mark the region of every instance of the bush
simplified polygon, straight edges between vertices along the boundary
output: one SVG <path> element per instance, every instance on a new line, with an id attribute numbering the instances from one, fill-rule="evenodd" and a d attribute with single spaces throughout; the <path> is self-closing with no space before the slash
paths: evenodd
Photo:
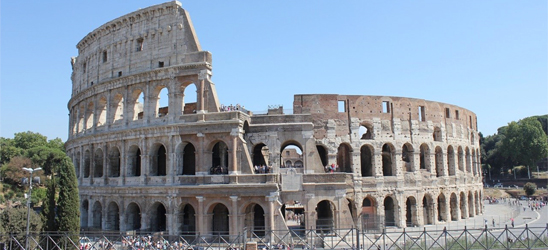
<path id="1" fill-rule="evenodd" d="M 533 196 L 536 191 L 537 187 L 535 183 L 527 182 L 524 186 L 523 188 L 527 196 Z"/>

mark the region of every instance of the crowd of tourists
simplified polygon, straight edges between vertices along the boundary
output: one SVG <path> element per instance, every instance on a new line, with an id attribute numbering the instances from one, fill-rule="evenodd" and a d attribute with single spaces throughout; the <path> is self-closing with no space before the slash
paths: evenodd
<path id="1" fill-rule="evenodd" d="M 264 165 L 255 165 L 254 167 L 254 171 L 256 174 L 260 174 L 271 173 L 272 171 L 272 166 L 267 166 L 263 164 Z"/>
<path id="2" fill-rule="evenodd" d="M 234 105 L 230 104 L 231 105 L 225 106 L 223 103 L 220 108 L 220 110 L 224 112 L 233 111 L 244 111 L 245 109 L 243 105 L 238 104 Z"/>

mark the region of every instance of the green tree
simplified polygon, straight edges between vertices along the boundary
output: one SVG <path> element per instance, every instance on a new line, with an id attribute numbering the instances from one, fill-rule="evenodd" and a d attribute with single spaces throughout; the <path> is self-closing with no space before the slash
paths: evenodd
<path id="1" fill-rule="evenodd" d="M 5 164 L 9 162 L 13 157 L 20 156 L 25 152 L 21 149 L 15 146 L 15 143 L 13 139 L 0 137 L 0 166 Z"/>
<path id="2" fill-rule="evenodd" d="M 23 157 L 18 156 L 11 159 L 9 163 L 5 164 L 0 168 L 0 172 L 4 182 L 9 184 L 18 186 L 19 188 L 23 188 L 22 179 L 29 176 L 27 172 L 26 172 L 21 168 L 32 168 L 35 166 L 30 159 Z"/>
<path id="3" fill-rule="evenodd" d="M 43 203 L 42 208 L 43 208 L 42 213 L 43 231 L 48 232 L 53 232 L 58 231 L 58 226 L 56 225 L 55 218 L 56 195 L 56 181 L 54 177 L 48 181 L 46 185 L 47 187 L 46 198 Z"/>
<path id="4" fill-rule="evenodd" d="M 533 196 L 536 191 L 537 187 L 535 183 L 529 182 L 527 182 L 524 186 L 523 188 L 525 192 L 528 197 Z"/>
<path id="5" fill-rule="evenodd" d="M 534 164 L 548 154 L 548 137 L 544 131 L 540 122 L 535 117 L 530 117 L 519 121 L 520 122 L 512 122 L 508 124 L 505 135 L 502 141 L 502 145 L 501 149 L 503 154 L 507 155 L 512 162 L 527 166 L 529 178 L 530 178 L 530 167 L 536 165 Z"/>
<path id="6" fill-rule="evenodd" d="M 74 234 L 78 233 L 80 230 L 80 225 L 79 194 L 78 185 L 74 167 L 70 158 L 65 156 L 59 168 L 59 194 L 57 210 L 57 223 L 59 231 L 68 232 Z"/>
<path id="7" fill-rule="evenodd" d="M 21 207 L 4 209 L 0 214 L 0 232 L 8 232 L 14 234 L 16 238 L 19 242 L 25 243 L 25 239 L 27 218 L 27 208 L 22 206 Z M 31 209 L 29 224 L 29 232 L 39 232 L 42 227 L 42 222 L 39 215 Z"/>
<path id="8" fill-rule="evenodd" d="M 34 147 L 45 146 L 47 145 L 47 137 L 38 133 L 36 133 L 29 131 L 25 132 L 16 133 L 13 140 L 14 140 L 15 145 L 13 146 L 26 150 Z"/>
<path id="9" fill-rule="evenodd" d="M 54 172 L 56 167 L 61 165 L 63 160 L 66 156 L 65 152 L 57 148 L 52 148 L 45 146 L 35 147 L 31 148 L 26 151 L 26 156 L 32 160 L 36 165 L 42 167 L 45 175 L 50 175 Z"/>

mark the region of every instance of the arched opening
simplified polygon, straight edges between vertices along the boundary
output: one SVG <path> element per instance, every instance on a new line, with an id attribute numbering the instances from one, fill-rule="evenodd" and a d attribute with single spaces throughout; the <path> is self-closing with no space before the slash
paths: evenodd
<path id="1" fill-rule="evenodd" d="M 108 176 L 111 177 L 119 177 L 120 175 L 120 152 L 118 148 L 117 147 L 113 147 L 110 149 L 109 156 L 109 162 L 108 160 L 109 165 L 108 169 L 109 171 Z"/>
<path id="2" fill-rule="evenodd" d="M 265 222 L 265 213 L 263 209 L 260 205 L 254 203 L 247 206 L 245 211 L 244 220 L 245 220 L 244 224 L 246 228 L 251 229 L 248 233 L 249 236 L 255 235 L 258 236 L 265 236 L 266 225 Z"/>
<path id="3" fill-rule="evenodd" d="M 334 207 L 331 203 L 331 202 L 327 200 L 322 200 L 324 201 L 319 202 L 316 208 L 317 217 L 316 222 L 316 229 L 318 233 L 331 233 L 334 227 Z"/>
<path id="4" fill-rule="evenodd" d="M 290 142 L 283 145 L 281 149 L 280 157 L 280 161 L 282 164 L 282 168 L 289 168 L 296 167 L 295 162 L 300 161 L 302 162 L 303 158 L 302 147 L 301 149 L 300 145 L 294 142 Z"/>
<path id="5" fill-rule="evenodd" d="M 429 194 L 425 194 L 422 205 L 423 205 L 423 215 L 424 223 L 427 225 L 432 225 L 434 222 L 434 216 L 433 199 Z"/>
<path id="6" fill-rule="evenodd" d="M 468 147 L 467 146 L 465 150 L 466 166 L 466 171 L 467 173 L 471 173 L 471 163 L 470 152 Z"/>
<path id="7" fill-rule="evenodd" d="M 448 221 L 447 215 L 446 204 L 446 199 L 443 193 L 440 193 L 439 197 L 438 195 L 438 221 L 442 222 L 447 221 Z"/>
<path id="8" fill-rule="evenodd" d="M 359 128 L 359 138 L 364 140 L 373 139 L 373 126 L 370 124 L 362 124 Z"/>
<path id="9" fill-rule="evenodd" d="M 414 155 L 413 157 L 414 150 L 411 144 L 407 143 L 403 145 L 402 150 L 402 160 L 404 164 L 404 168 L 403 170 L 407 172 L 413 172 L 414 170 Z"/>
<path id="10" fill-rule="evenodd" d="M 160 145 L 157 146 L 157 150 L 152 152 L 155 152 L 152 158 L 152 166 L 150 174 L 154 176 L 166 176 L 167 172 L 167 157 L 166 150 L 164 146 L 160 144 Z"/>
<path id="11" fill-rule="evenodd" d="M 94 161 L 94 166 L 93 177 L 102 177 L 103 175 L 103 152 L 101 149 L 97 149 L 95 152 Z"/>
<path id="12" fill-rule="evenodd" d="M 301 230 L 305 228 L 305 215 L 304 217 L 305 211 L 304 207 L 305 208 L 299 201 L 293 200 L 282 205 L 281 211 L 285 221 L 288 227 L 289 228 L 293 230 Z"/>
<path id="13" fill-rule="evenodd" d="M 430 150 L 427 144 L 421 144 L 420 149 L 420 169 L 430 169 Z"/>
<path id="14" fill-rule="evenodd" d="M 192 143 L 188 143 L 184 148 L 182 154 L 182 166 L 180 170 L 179 174 L 186 175 L 195 175 L 196 173 L 196 158 L 195 154 L 196 150 Z"/>
<path id="15" fill-rule="evenodd" d="M 478 215 L 484 211 L 482 211 L 483 207 L 481 205 L 480 200 L 482 200 L 481 197 L 481 192 L 475 191 L 474 200 L 475 198 L 475 214 Z M 471 196 L 470 194 L 469 196 Z M 473 208 L 472 210 L 474 210 Z"/>
<path id="16" fill-rule="evenodd" d="M 94 117 L 94 104 L 95 103 L 91 102 L 87 105 L 86 116 L 86 129 L 90 129 L 93 127 Z"/>
<path id="17" fill-rule="evenodd" d="M 409 227 L 417 226 L 418 225 L 417 216 L 418 218 L 417 211 L 417 204 L 416 199 L 412 196 L 411 196 L 407 198 L 406 203 L 406 226 Z"/>
<path id="18" fill-rule="evenodd" d="M 150 214 L 150 230 L 153 232 L 157 232 L 166 231 L 167 227 L 167 222 L 166 215 L 167 211 L 165 207 L 162 203 L 158 202 L 157 202 L 151 207 Z"/>
<path id="19" fill-rule="evenodd" d="M 455 161 L 455 155 L 454 150 L 452 146 L 448 146 L 447 153 L 448 168 L 448 172 L 449 176 L 453 176 L 456 174 Z"/>
<path id="20" fill-rule="evenodd" d="M 215 235 L 228 235 L 229 233 L 229 211 L 225 205 L 221 204 L 216 204 L 213 209 L 212 212 L 212 233 Z"/>
<path id="21" fill-rule="evenodd" d="M 301 160 L 298 160 L 292 165 L 296 168 L 303 168 L 304 164 L 303 163 Z"/>
<path id="22" fill-rule="evenodd" d="M 253 147 L 253 154 L 252 156 L 253 166 L 268 166 L 269 153 L 269 149 L 268 148 L 265 144 L 261 143 L 259 143 Z"/>
<path id="23" fill-rule="evenodd" d="M 139 89 L 137 89 L 133 91 L 132 96 L 132 101 L 133 107 L 128 111 L 132 111 L 130 117 L 133 121 L 143 119 L 144 115 L 144 102 L 145 104 L 144 93 Z"/>
<path id="24" fill-rule="evenodd" d="M 450 197 L 450 207 L 451 219 L 452 221 L 456 221 L 459 219 L 458 212 L 459 207 L 458 205 L 458 201 L 457 197 L 455 193 L 452 193 Z"/>
<path id="25" fill-rule="evenodd" d="M 90 151 L 88 150 L 86 150 L 84 154 L 84 178 L 89 178 L 90 176 L 91 170 L 91 166 L 90 168 L 91 162 Z"/>
<path id="26" fill-rule="evenodd" d="M 99 230 L 102 230 L 102 207 L 100 202 L 98 201 L 96 201 L 93 206 L 92 211 L 92 228 Z"/>
<path id="27" fill-rule="evenodd" d="M 81 156 L 80 152 L 77 152 L 75 161 L 74 162 L 75 170 L 77 179 L 78 178 L 80 177 L 80 164 Z"/>
<path id="28" fill-rule="evenodd" d="M 395 215 L 396 211 L 395 210 L 394 201 L 392 197 L 388 196 L 384 199 L 385 224 L 386 227 L 391 226 L 396 226 L 395 221 Z"/>
<path id="29" fill-rule="evenodd" d="M 476 155 L 475 150 L 472 150 L 472 172 L 475 177 L 477 174 L 477 170 L 476 165 L 477 167 Z"/>
<path id="30" fill-rule="evenodd" d="M 372 147 L 368 145 L 363 145 L 360 150 L 361 170 L 362 177 L 374 176 L 373 175 L 373 168 L 374 170 L 373 163 L 373 149 Z"/>
<path id="31" fill-rule="evenodd" d="M 158 93 L 156 103 L 156 107 L 155 111 L 156 113 L 156 117 L 163 117 L 168 115 L 169 103 L 169 95 L 167 87 L 163 86 L 159 86 L 157 89 Z"/>
<path id="32" fill-rule="evenodd" d="M 468 197 L 468 213 L 469 217 L 474 217 L 475 213 L 474 208 L 475 203 L 474 202 L 474 196 L 472 192 L 469 192 Z"/>
<path id="33" fill-rule="evenodd" d="M 139 230 L 141 227 L 141 214 L 139 206 L 135 203 L 130 203 L 127 208 L 126 213 L 126 230 L 130 231 L 131 230 Z"/>
<path id="34" fill-rule="evenodd" d="M 458 149 L 458 169 L 463 172 L 465 171 L 464 168 L 464 163 L 463 165 L 464 159 L 464 155 L 463 150 L 461 146 L 459 146 Z"/>
<path id="35" fill-rule="evenodd" d="M 118 205 L 114 202 L 110 202 L 110 203 L 107 208 L 107 218 L 105 228 L 107 230 L 114 230 L 118 231 L 120 229 L 119 226 L 119 222 L 120 218 L 119 213 L 119 209 Z"/>
<path id="36" fill-rule="evenodd" d="M 352 173 L 352 159 L 351 155 L 352 151 L 349 145 L 347 144 L 340 144 L 338 148 L 337 155 L 337 164 L 339 167 L 341 172 Z"/>
<path id="37" fill-rule="evenodd" d="M 327 150 L 324 146 L 320 145 L 316 145 L 316 148 L 318 152 L 322 165 L 322 166 L 326 167 L 328 164 L 328 157 Z"/>
<path id="38" fill-rule="evenodd" d="M 88 200 L 83 200 L 82 202 L 81 209 L 81 213 L 80 220 L 81 228 L 88 228 L 88 218 L 89 208 L 89 204 Z"/>
<path id="39" fill-rule="evenodd" d="M 119 121 L 121 121 L 123 118 L 124 104 L 124 99 L 122 95 L 120 94 L 116 94 L 114 97 L 112 106 L 113 116 L 113 122 L 116 123 Z"/>
<path id="40" fill-rule="evenodd" d="M 466 219 L 467 215 L 466 210 L 466 197 L 464 192 L 461 192 L 460 195 L 460 209 L 461 219 Z"/>
<path id="41" fill-rule="evenodd" d="M 97 112 L 97 127 L 102 126 L 106 124 L 106 117 L 107 101 L 105 97 L 101 97 L 98 103 Z"/>
<path id="42" fill-rule="evenodd" d="M 141 174 L 141 152 L 138 146 L 134 145 L 132 146 L 131 146 L 128 152 L 129 156 L 128 157 L 128 163 L 127 176 L 140 176 Z"/>
<path id="43" fill-rule="evenodd" d="M 211 175 L 212 174 L 228 174 L 228 148 L 226 144 L 224 142 L 220 141 L 215 144 L 212 151 L 212 166 L 210 170 Z"/>
<path id="44" fill-rule="evenodd" d="M 436 147 L 435 152 L 436 174 L 436 176 L 439 177 L 444 176 L 443 157 L 443 153 L 441 148 L 440 147 Z"/>
<path id="45" fill-rule="evenodd" d="M 80 106 L 78 117 L 78 125 L 77 132 L 79 133 L 83 131 L 84 129 L 84 123 L 86 118 L 85 115 L 85 108 L 82 104 L 82 106 Z"/>
<path id="46" fill-rule="evenodd" d="M 386 144 L 384 144 L 382 148 L 382 162 L 383 176 L 392 176 L 394 175 L 393 168 L 394 151 L 391 146 L 392 145 Z"/>
<path id="47" fill-rule="evenodd" d="M 191 114 L 196 113 L 197 107 L 197 95 L 198 95 L 196 86 L 194 83 L 190 83 L 186 85 L 181 85 L 181 91 L 182 95 L 181 102 L 183 114 Z"/>
<path id="48" fill-rule="evenodd" d="M 181 235 L 195 235 L 196 233 L 196 220 L 194 207 L 189 204 L 186 204 L 179 213 L 179 226 L 178 230 Z"/>
<path id="49" fill-rule="evenodd" d="M 369 230 L 378 228 L 379 223 L 376 216 L 377 215 L 375 199 L 369 196 L 365 198 L 364 198 L 362 202 L 361 221 L 363 230 Z"/>
<path id="50" fill-rule="evenodd" d="M 440 128 L 438 127 L 434 127 L 433 138 L 434 142 L 435 141 L 441 142 L 442 140 L 442 132 Z"/>

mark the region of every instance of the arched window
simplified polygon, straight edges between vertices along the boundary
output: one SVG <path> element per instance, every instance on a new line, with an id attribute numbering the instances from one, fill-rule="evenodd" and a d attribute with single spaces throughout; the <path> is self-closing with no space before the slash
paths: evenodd
<path id="1" fill-rule="evenodd" d="M 158 145 L 158 147 L 153 156 L 153 161 L 150 175 L 161 176 L 165 176 L 167 173 L 167 155 L 165 147 L 162 145 Z"/>
<path id="2" fill-rule="evenodd" d="M 131 113 L 130 117 L 132 121 L 143 119 L 144 117 L 144 107 L 145 101 L 143 92 L 139 89 L 133 90 L 132 97 L 131 101 L 132 100 L 130 108 Z"/>
<path id="3" fill-rule="evenodd" d="M 402 150 L 402 161 L 404 165 L 404 171 L 409 172 L 413 172 L 414 170 L 414 157 L 413 153 L 414 151 L 412 145 L 408 143 L 407 143 L 403 145 Z"/>
<path id="4" fill-rule="evenodd" d="M 140 176 L 141 174 L 141 152 L 138 146 L 134 145 L 132 146 L 131 146 L 128 152 L 129 156 L 128 159 L 128 163 L 127 176 Z"/>
<path id="5" fill-rule="evenodd" d="M 101 97 L 98 103 L 97 112 L 98 116 L 97 117 L 97 127 L 102 126 L 106 124 L 107 102 L 106 98 L 105 97 Z"/>
<path id="6" fill-rule="evenodd" d="M 441 142 L 442 140 L 442 133 L 440 128 L 438 127 L 434 127 L 433 138 L 434 141 L 438 141 Z"/>
<path id="7" fill-rule="evenodd" d="M 156 117 L 163 117 L 168 115 L 169 111 L 169 96 L 168 89 L 164 86 L 160 86 L 162 87 L 158 87 L 158 94 L 156 102 Z"/>
<path id="8" fill-rule="evenodd" d="M 452 146 L 448 146 L 447 153 L 448 168 L 449 176 L 453 176 L 456 174 L 455 161 L 455 154 L 454 150 Z"/>
<path id="9" fill-rule="evenodd" d="M 153 204 L 149 213 L 150 219 L 150 228 L 152 232 L 157 232 L 166 231 L 167 227 L 167 211 L 165 207 L 162 203 L 158 202 L 157 202 Z"/>
<path id="10" fill-rule="evenodd" d="M 141 227 L 141 211 L 138 205 L 137 204 L 132 202 L 128 206 L 126 210 L 126 230 L 139 230 Z"/>
<path id="11" fill-rule="evenodd" d="M 388 144 L 384 144 L 382 148 L 382 154 L 381 152 L 382 158 L 382 162 L 383 176 L 394 176 L 393 167 L 394 149 L 393 151 L 391 145 Z"/>
<path id="12" fill-rule="evenodd" d="M 440 177 L 445 175 L 444 170 L 443 153 L 441 148 L 440 147 L 436 147 L 435 152 L 436 174 L 437 175 L 435 176 Z"/>
<path id="13" fill-rule="evenodd" d="M 373 149 L 370 145 L 365 145 L 361 147 L 360 151 L 361 167 L 361 171 L 362 177 L 374 176 L 373 175 L 373 171 L 374 167 L 373 162 Z"/>
<path id="14" fill-rule="evenodd" d="M 212 165 L 210 169 L 210 174 L 228 174 L 228 148 L 226 144 L 224 142 L 220 141 L 215 144 L 212 151 L 213 151 L 212 156 Z"/>
<path id="15" fill-rule="evenodd" d="M 108 172 L 109 170 L 108 176 L 111 177 L 119 177 L 120 175 L 120 152 L 117 147 L 112 147 L 110 150 L 109 155 L 109 159 L 108 164 L 109 162 Z"/>
<path id="16" fill-rule="evenodd" d="M 350 146 L 347 144 L 340 144 L 338 148 L 337 157 L 337 164 L 341 172 L 352 173 L 353 171 L 352 167 L 351 150 Z"/>
<path id="17" fill-rule="evenodd" d="M 359 127 L 359 138 L 364 140 L 373 139 L 373 126 L 370 124 L 364 124 Z"/>
<path id="18" fill-rule="evenodd" d="M 428 146 L 429 145 L 423 144 L 420 147 L 420 169 L 430 169 L 430 150 Z"/>
<path id="19" fill-rule="evenodd" d="M 334 206 L 331 202 L 327 200 L 322 200 L 324 201 L 319 202 L 316 208 L 317 218 L 316 224 L 316 228 L 318 233 L 331 233 L 334 228 Z"/>
<path id="20" fill-rule="evenodd" d="M 225 205 L 218 203 L 220 204 L 215 205 L 212 211 L 212 216 L 211 214 L 212 222 L 212 233 L 215 235 L 225 235 L 225 236 L 229 234 L 229 211 L 226 206 L 223 206 Z"/>
<path id="21" fill-rule="evenodd" d="M 183 114 L 194 114 L 198 108 L 197 105 L 197 94 L 198 96 L 196 85 L 193 83 L 187 83 L 180 86 L 180 92 L 182 96 L 180 105 L 181 105 L 181 109 Z"/>
<path id="22" fill-rule="evenodd" d="M 395 203 L 392 197 L 388 196 L 384 199 L 385 223 L 385 226 L 396 226 L 395 221 L 396 210 Z"/>
<path id="23" fill-rule="evenodd" d="M 103 152 L 101 149 L 97 149 L 95 152 L 94 161 L 94 166 L 93 177 L 102 177 L 103 175 Z"/>
<path id="24" fill-rule="evenodd" d="M 124 99 L 122 95 L 120 94 L 116 94 L 114 97 L 112 106 L 113 114 L 113 122 L 116 123 L 122 120 L 123 119 L 124 105 Z"/>

